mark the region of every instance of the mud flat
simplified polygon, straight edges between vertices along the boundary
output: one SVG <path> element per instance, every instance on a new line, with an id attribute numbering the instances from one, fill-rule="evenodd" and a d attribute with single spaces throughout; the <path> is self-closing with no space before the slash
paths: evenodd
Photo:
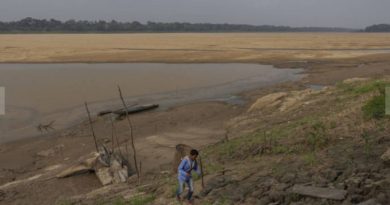
<path id="1" fill-rule="evenodd" d="M 180 104 L 202 100 L 209 100 L 226 101 L 232 103 L 240 103 L 239 98 L 234 95 L 247 90 L 292 80 L 297 80 L 303 76 L 300 69 L 276 69 L 271 66 L 252 64 L 151 64 L 145 63 L 129 64 L 0 64 L 0 84 L 6 88 L 6 115 L 2 116 L 1 130 L 2 134 L 1 141 L 6 141 L 23 137 L 40 134 L 35 127 L 41 123 L 45 124 L 55 120 L 55 129 L 61 129 L 79 123 L 84 119 L 85 115 L 82 105 L 84 101 L 90 102 L 94 113 L 106 109 L 114 109 L 120 106 L 118 99 L 117 85 L 121 85 L 130 104 L 141 103 L 160 103 L 163 109 Z"/>

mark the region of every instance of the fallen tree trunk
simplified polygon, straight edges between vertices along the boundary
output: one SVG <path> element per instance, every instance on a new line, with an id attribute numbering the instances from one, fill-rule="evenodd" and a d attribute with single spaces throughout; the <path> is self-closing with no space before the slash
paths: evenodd
<path id="1" fill-rule="evenodd" d="M 98 116 L 103 116 L 109 114 L 110 114 L 114 111 L 110 110 L 102 110 L 104 111 L 100 111 L 98 114 Z"/>
<path id="2" fill-rule="evenodd" d="M 126 114 L 133 114 L 150 110 L 158 108 L 160 106 L 157 104 L 149 104 L 147 105 L 141 105 L 130 107 L 129 106 L 126 110 L 125 108 L 114 111 L 113 112 L 113 113 L 118 115 L 118 119 L 120 119 L 126 116 Z"/>

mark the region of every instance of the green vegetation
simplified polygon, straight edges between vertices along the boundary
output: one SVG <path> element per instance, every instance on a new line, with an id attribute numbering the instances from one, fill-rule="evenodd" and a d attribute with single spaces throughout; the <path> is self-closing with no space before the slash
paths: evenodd
<path id="1" fill-rule="evenodd" d="M 376 92 L 377 94 L 374 96 L 362 107 L 363 115 L 366 119 L 380 119 L 385 117 L 385 111 L 386 101 L 385 90 L 386 86 L 390 86 L 389 82 L 382 80 L 373 80 L 375 81 L 370 81 L 357 84 L 358 83 L 341 83 L 336 86 L 345 93 L 351 94 L 351 96 L 356 97 L 360 96 L 364 94 Z M 341 99 L 340 103 L 344 102 Z"/>
<path id="2" fill-rule="evenodd" d="M 313 152 L 318 148 L 320 148 L 327 144 L 328 142 L 329 141 L 327 136 L 326 135 L 326 130 L 325 125 L 321 122 L 315 122 L 310 126 L 310 130 L 306 136 L 307 138 L 307 142 L 311 148 L 311 152 L 312 150 Z"/>
<path id="3" fill-rule="evenodd" d="M 373 137 L 369 132 L 365 130 L 361 135 L 362 139 L 363 137 L 364 143 L 364 151 L 367 156 L 369 156 L 372 150 L 372 143 Z"/>
<path id="4" fill-rule="evenodd" d="M 390 83 L 386 82 L 382 80 L 373 80 L 375 81 L 371 81 L 360 83 L 362 84 L 350 83 L 341 83 L 337 84 L 337 88 L 338 88 L 345 92 L 350 93 L 355 96 L 375 91 L 379 89 L 383 89 L 385 86 L 389 86 L 390 84 Z"/>
<path id="5" fill-rule="evenodd" d="M 369 26 L 365 28 L 365 32 L 390 32 L 390 25 L 388 24 L 374 24 L 376 25 Z"/>
<path id="6" fill-rule="evenodd" d="M 385 94 L 381 92 L 380 94 L 375 96 L 365 104 L 362 108 L 364 116 L 367 119 L 380 119 L 384 117 L 385 117 Z"/>
<path id="7" fill-rule="evenodd" d="M 308 153 L 303 156 L 303 159 L 306 165 L 311 166 L 315 165 L 318 161 L 317 160 L 316 154 L 314 152 L 310 152 Z"/>
<path id="8" fill-rule="evenodd" d="M 61 21 L 53 19 L 48 20 L 46 19 L 36 19 L 29 17 L 18 21 L 4 22 L 0 22 L 0 33 L 57 33 L 62 32 L 81 33 L 104 32 L 166 32 L 301 32 L 308 31 L 306 32 L 351 31 L 355 30 L 342 28 L 302 27 L 274 26 L 270 25 L 259 25 L 227 24 L 195 23 L 181 23 L 177 22 L 173 23 L 149 22 L 143 24 L 137 21 L 129 22 L 119 22 L 114 20 L 110 21 L 98 20 L 100 21 L 90 21 L 76 20 L 72 19 L 67 21 Z"/>

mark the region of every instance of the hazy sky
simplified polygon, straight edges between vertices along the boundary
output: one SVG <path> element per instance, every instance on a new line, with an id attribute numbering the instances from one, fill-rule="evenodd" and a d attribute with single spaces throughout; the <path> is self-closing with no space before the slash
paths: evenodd
<path id="1" fill-rule="evenodd" d="M 328 26 L 358 28 L 378 23 L 390 23 L 390 0 L 0 0 L 0 20 L 4 21 L 13 20 L 18 20 L 25 17 L 44 18 L 54 18 L 62 20 L 72 19 L 97 20 L 101 19 L 106 20 L 134 21 L 136 20 L 141 22 L 152 21 L 171 22 L 175 21 L 182 22 L 239 23 L 254 24 L 258 25 L 267 24 L 295 26 Z"/>

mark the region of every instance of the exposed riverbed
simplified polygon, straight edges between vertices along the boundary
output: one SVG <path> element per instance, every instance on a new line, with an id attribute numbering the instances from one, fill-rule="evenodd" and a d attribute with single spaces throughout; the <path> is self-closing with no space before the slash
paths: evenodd
<path id="1" fill-rule="evenodd" d="M 244 91 L 302 78 L 301 69 L 277 69 L 271 66 L 254 64 L 173 64 L 151 63 L 127 63 L 125 64 L 0 64 L 0 86 L 4 86 L 6 91 L 6 114 L 0 117 L 1 122 L 0 129 L 1 136 L 0 141 L 7 141 L 40 134 L 36 127 L 40 123 L 44 124 L 55 120 L 54 127 L 59 130 L 85 119 L 85 112 L 83 106 L 84 101 L 89 101 L 93 115 L 102 110 L 120 107 L 118 96 L 117 85 L 120 85 L 129 103 L 158 103 L 162 105 L 162 109 L 179 104 L 197 101 L 217 100 L 232 103 L 243 103 L 236 95 Z"/>

